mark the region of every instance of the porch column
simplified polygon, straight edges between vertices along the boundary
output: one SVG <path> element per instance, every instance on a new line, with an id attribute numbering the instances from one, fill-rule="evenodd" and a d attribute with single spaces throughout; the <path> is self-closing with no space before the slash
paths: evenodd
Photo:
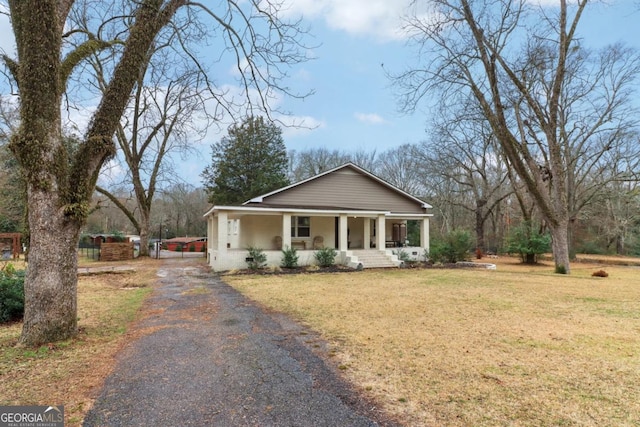
<path id="1" fill-rule="evenodd" d="M 339 219 L 339 243 L 338 247 L 339 251 L 348 251 L 348 218 L 346 214 L 340 214 Z"/>
<path id="2" fill-rule="evenodd" d="M 430 249 L 430 245 L 429 238 L 430 240 L 429 227 L 429 218 L 424 218 L 420 227 L 420 246 L 426 250 L 428 252 Z"/>
<path id="3" fill-rule="evenodd" d="M 207 218 L 208 233 L 207 231 L 208 238 L 212 241 L 208 241 L 208 245 L 207 245 L 209 249 L 214 249 L 214 242 L 217 242 L 217 222 L 216 218 L 212 215 Z"/>
<path id="4" fill-rule="evenodd" d="M 377 220 L 376 218 L 377 224 L 376 230 L 377 234 L 377 243 L 376 243 L 378 250 L 384 251 L 386 247 L 385 240 L 386 242 L 386 219 L 385 215 L 378 215 Z"/>
<path id="5" fill-rule="evenodd" d="M 370 249 L 370 241 L 371 235 L 370 237 L 371 225 L 371 219 L 369 218 L 364 218 L 363 222 L 364 222 L 363 247 L 365 249 Z"/>
<path id="6" fill-rule="evenodd" d="M 218 257 L 227 252 L 227 248 L 228 238 L 227 234 L 228 224 L 228 216 L 227 212 L 218 211 L 217 232 L 217 243 Z"/>
<path id="7" fill-rule="evenodd" d="M 210 215 L 207 219 L 207 225 L 208 229 L 207 234 L 208 237 L 207 242 L 207 263 L 211 263 L 211 252 L 217 248 L 217 237 L 218 233 L 217 226 L 217 221 L 214 215 Z"/>
<path id="8" fill-rule="evenodd" d="M 292 215 L 284 212 L 282 220 L 282 249 L 291 248 L 292 245 L 291 238 L 292 240 L 291 231 Z"/>

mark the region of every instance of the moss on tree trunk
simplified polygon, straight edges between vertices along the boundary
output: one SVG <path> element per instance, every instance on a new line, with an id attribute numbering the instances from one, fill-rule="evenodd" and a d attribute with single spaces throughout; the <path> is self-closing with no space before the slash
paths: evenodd
<path id="1" fill-rule="evenodd" d="M 80 228 L 86 219 L 99 171 L 106 160 L 116 152 L 112 138 L 136 80 L 137 72 L 156 35 L 168 22 L 178 8 L 186 3 L 182 0 L 172 0 L 163 5 L 161 0 L 144 0 L 140 4 L 120 61 L 95 113 L 86 136 L 71 156 L 62 141 L 60 105 L 67 78 L 71 71 L 67 66 L 62 66 L 62 31 L 72 1 L 48 0 L 10 0 L 9 4 L 18 52 L 18 62 L 5 59 L 19 86 L 21 126 L 9 145 L 23 169 L 27 187 L 28 217 L 30 237 L 29 265 L 25 279 L 25 311 L 23 332 L 21 342 L 30 346 L 68 338 L 77 334 L 77 248 Z M 70 55 L 72 64 L 77 64 L 87 52 L 74 51 Z"/>
<path id="2" fill-rule="evenodd" d="M 58 198 L 51 192 L 31 190 L 28 196 L 29 209 L 30 239 L 29 265 L 25 279 L 25 311 L 23 329 L 21 340 L 23 344 L 33 346 L 48 342 L 63 340 L 74 336 L 77 332 L 77 258 L 76 254 L 80 227 L 78 221 L 69 221 L 60 208 Z"/>

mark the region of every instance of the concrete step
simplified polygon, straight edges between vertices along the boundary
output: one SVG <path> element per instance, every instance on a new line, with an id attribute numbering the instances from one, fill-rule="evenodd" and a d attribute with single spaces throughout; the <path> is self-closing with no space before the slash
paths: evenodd
<path id="1" fill-rule="evenodd" d="M 393 268 L 397 267 L 397 264 L 393 262 L 387 254 L 380 251 L 374 250 L 355 250 L 351 251 L 354 258 L 356 258 L 358 263 L 361 263 L 363 268 Z"/>

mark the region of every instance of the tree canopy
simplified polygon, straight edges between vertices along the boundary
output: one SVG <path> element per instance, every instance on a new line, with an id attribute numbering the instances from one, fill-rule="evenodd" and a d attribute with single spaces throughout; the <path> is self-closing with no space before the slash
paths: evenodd
<path id="1" fill-rule="evenodd" d="M 67 339 L 77 334 L 77 247 L 81 230 L 91 210 L 91 201 L 101 169 L 118 151 L 113 136 L 121 129 L 123 114 L 131 103 L 131 94 L 141 86 L 140 74 L 160 46 L 169 46 L 194 65 L 217 111 L 239 116 L 245 109 L 272 114 L 269 102 L 276 94 L 297 96 L 283 84 L 290 66 L 306 59 L 306 50 L 301 43 L 303 32 L 297 22 L 280 19 L 280 2 L 268 0 L 225 1 L 208 4 L 186 0 L 124 0 L 120 2 L 95 2 L 88 0 L 6 0 L 17 47 L 15 54 L 2 55 L 10 85 L 18 90 L 20 126 L 13 132 L 8 146 L 17 161 L 25 182 L 27 198 L 30 258 L 25 283 L 25 312 L 21 344 L 33 345 Z M 63 105 L 72 109 L 90 110 L 88 124 L 74 148 L 65 144 L 63 133 L 70 120 L 63 116 Z M 237 92 L 212 80 L 206 56 L 214 62 L 229 59 L 237 68 Z M 97 56 L 113 56 L 98 81 L 87 70 L 87 59 Z M 96 102 L 95 108 L 88 108 L 85 101 L 93 95 Z M 205 55 L 199 50 L 205 43 L 211 54 Z M 79 88 L 80 81 L 87 82 L 85 87 Z M 221 114 L 213 114 L 214 120 L 219 120 Z M 177 67 L 175 61 L 165 65 Z"/>
<path id="2" fill-rule="evenodd" d="M 582 14 L 589 3 L 585 0 L 570 2 L 563 0 L 551 9 L 536 7 L 526 0 L 500 0 L 489 2 L 475 2 L 467 0 L 431 0 L 431 14 L 415 14 L 407 20 L 407 28 L 418 51 L 418 63 L 396 77 L 404 109 L 413 112 L 421 101 L 436 97 L 442 105 L 451 106 L 472 99 L 480 109 L 506 159 L 533 199 L 551 232 L 556 271 L 569 273 L 569 227 L 575 220 L 581 204 L 576 198 L 581 192 L 581 177 L 588 177 L 607 165 L 616 147 L 625 143 L 627 130 L 638 125 L 631 101 L 632 88 L 640 72 L 640 55 L 634 50 L 617 44 L 595 52 L 582 47 L 577 31 Z M 594 196 L 591 192 L 582 198 L 587 201 Z M 628 179 L 622 173 L 616 179 Z"/>
<path id="3" fill-rule="evenodd" d="M 202 173 L 204 186 L 209 195 L 209 202 L 218 205 L 233 205 L 240 204 L 254 197 L 288 185 L 287 171 L 288 161 L 286 149 L 280 128 L 276 125 L 267 121 L 262 116 L 256 117 L 250 116 L 240 123 L 232 125 L 228 131 L 228 135 L 212 145 L 212 162 Z"/>

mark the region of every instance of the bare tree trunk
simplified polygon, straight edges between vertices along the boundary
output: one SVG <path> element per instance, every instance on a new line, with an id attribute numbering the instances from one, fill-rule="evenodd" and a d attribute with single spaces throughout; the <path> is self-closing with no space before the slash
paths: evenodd
<path id="1" fill-rule="evenodd" d="M 486 204 L 486 200 L 477 200 L 475 214 L 475 228 L 477 244 L 476 245 L 476 255 L 479 260 L 482 256 L 485 252 L 484 229 L 485 217 L 483 213 Z"/>
<path id="2" fill-rule="evenodd" d="M 70 338 L 77 333 L 77 250 L 80 228 L 77 221 L 70 221 L 64 214 L 56 197 L 52 197 L 52 193 L 30 189 L 28 196 L 29 208 L 30 241 L 29 248 L 29 265 L 25 280 L 25 312 L 21 343 L 31 346 Z"/>
<path id="3" fill-rule="evenodd" d="M 624 242 L 624 236 L 622 232 L 616 237 L 616 254 L 621 255 L 626 255 L 625 251 Z"/>
<path id="4" fill-rule="evenodd" d="M 23 329 L 20 341 L 26 345 L 36 345 L 68 338 L 77 334 L 77 250 L 80 228 L 89 213 L 89 202 L 94 189 L 100 167 L 115 150 L 111 139 L 135 82 L 130 71 L 139 68 L 141 52 L 147 52 L 156 34 L 168 21 L 180 4 L 178 0 L 173 0 L 160 13 L 160 1 L 149 0 L 140 8 L 121 60 L 115 70 L 113 79 L 95 114 L 86 138 L 72 155 L 63 143 L 60 106 L 68 75 L 75 63 L 72 59 L 61 60 L 63 26 L 72 1 L 42 0 L 34 1 L 12 0 L 9 3 L 20 63 L 4 58 L 19 86 L 20 100 L 21 128 L 12 139 L 10 147 L 21 165 L 27 184 L 27 193 L 30 239 L 29 266 L 25 280 L 25 309 Z M 73 58 L 81 58 L 92 50 L 86 48 L 84 53 L 78 52 Z"/>
<path id="5" fill-rule="evenodd" d="M 552 248 L 554 259 L 556 273 L 565 274 L 570 274 L 570 258 L 568 240 L 568 219 L 550 227 L 552 238 Z"/>
<path id="6" fill-rule="evenodd" d="M 139 256 L 143 256 L 147 257 L 150 255 L 149 250 L 150 223 L 149 217 L 149 213 L 141 210 L 141 216 L 142 216 L 140 224 L 140 243 Z"/>

